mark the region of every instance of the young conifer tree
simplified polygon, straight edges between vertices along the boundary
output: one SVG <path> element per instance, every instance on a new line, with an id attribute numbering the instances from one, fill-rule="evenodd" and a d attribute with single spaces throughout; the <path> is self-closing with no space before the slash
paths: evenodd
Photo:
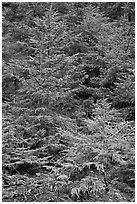
<path id="1" fill-rule="evenodd" d="M 68 26 L 65 21 L 65 18 L 62 18 L 56 10 L 52 8 L 52 3 L 49 3 L 49 6 L 45 12 L 42 17 L 38 17 L 38 16 L 33 19 L 33 26 L 25 25 L 27 29 L 29 34 L 28 43 L 29 49 L 33 50 L 33 53 L 28 56 L 23 62 L 19 62 L 21 68 L 24 65 L 29 72 L 29 78 L 23 81 L 22 91 L 29 92 L 35 97 L 44 100 L 50 99 L 49 100 L 53 101 L 57 98 L 65 95 L 69 92 L 72 86 L 77 83 L 76 78 L 73 82 L 73 76 L 76 71 L 76 67 L 74 62 L 76 57 L 72 56 L 68 56 L 65 52 L 66 47 L 69 41 L 71 35 L 71 31 L 70 31 Z"/>

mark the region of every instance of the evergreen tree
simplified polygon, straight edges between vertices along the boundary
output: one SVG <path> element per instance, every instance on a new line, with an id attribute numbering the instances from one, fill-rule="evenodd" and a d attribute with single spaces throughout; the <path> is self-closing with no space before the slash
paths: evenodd
<path id="1" fill-rule="evenodd" d="M 134 91 L 135 87 L 135 46 L 134 17 L 135 11 L 134 2 L 44 2 L 3 2 L 3 49 L 2 80 L 3 120 L 2 137 L 3 165 L 3 201 L 9 202 L 73 202 L 94 202 L 98 201 L 109 202 L 134 202 L 135 177 L 134 173 L 135 165 L 135 157 L 134 153 L 135 145 L 134 137 L 135 133 L 134 120 L 135 95 Z"/>

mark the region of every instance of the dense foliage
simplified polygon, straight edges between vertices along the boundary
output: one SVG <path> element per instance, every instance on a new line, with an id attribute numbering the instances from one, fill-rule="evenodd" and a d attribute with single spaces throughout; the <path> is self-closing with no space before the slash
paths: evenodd
<path id="1" fill-rule="evenodd" d="M 108 2 L 104 3 L 80 2 L 52 2 L 32 2 L 3 2 L 3 46 L 2 50 L 3 62 L 2 74 L 3 126 L 3 201 L 10 202 L 61 202 L 83 201 L 94 202 L 98 201 L 115 202 L 134 201 L 135 177 L 134 142 L 135 98 L 135 78 L 134 74 L 135 66 L 135 35 L 134 31 L 135 25 L 135 7 L 134 2 Z"/>

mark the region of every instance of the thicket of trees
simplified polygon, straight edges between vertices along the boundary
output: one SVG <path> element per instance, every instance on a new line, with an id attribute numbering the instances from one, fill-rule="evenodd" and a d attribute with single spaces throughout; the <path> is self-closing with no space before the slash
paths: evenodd
<path id="1" fill-rule="evenodd" d="M 3 201 L 75 201 L 134 201 L 134 151 L 135 89 L 135 2 L 104 2 L 99 3 L 85 2 L 30 2 L 3 2 L 2 58 L 3 58 L 2 77 L 3 125 Z"/>

